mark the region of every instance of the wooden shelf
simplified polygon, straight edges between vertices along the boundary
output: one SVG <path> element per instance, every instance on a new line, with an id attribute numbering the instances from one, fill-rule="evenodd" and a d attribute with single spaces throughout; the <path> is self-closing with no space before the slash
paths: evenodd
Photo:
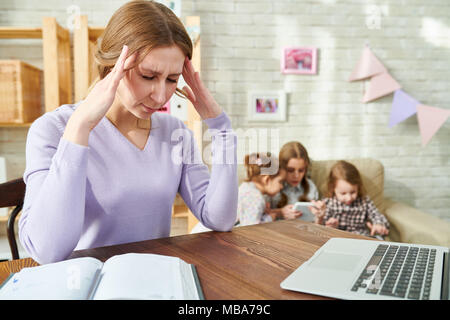
<path id="1" fill-rule="evenodd" d="M 184 205 L 174 205 L 172 208 L 172 216 L 176 218 L 187 218 L 189 213 L 189 209 Z"/>
<path id="2" fill-rule="evenodd" d="M 88 17 L 85 15 L 79 15 L 75 17 L 75 23 L 78 27 L 74 29 L 73 34 L 74 71 L 74 101 L 80 101 L 86 97 L 89 87 L 98 76 L 98 71 L 95 67 L 94 57 L 96 46 L 96 41 L 104 31 L 104 27 L 92 27 L 88 26 Z"/>
<path id="3" fill-rule="evenodd" d="M 31 123 L 4 123 L 0 122 L 0 127 L 5 128 L 26 128 L 31 126 Z"/>
<path id="4" fill-rule="evenodd" d="M 88 27 L 89 33 L 89 38 L 91 41 L 95 41 L 101 36 L 104 31 L 105 28 L 103 27 Z"/>
<path id="5" fill-rule="evenodd" d="M 0 39 L 42 39 L 43 43 L 44 86 L 45 100 L 45 112 L 51 111 L 63 104 L 72 103 L 71 63 L 70 46 L 70 36 L 69 31 L 58 24 L 55 17 L 43 17 L 42 22 L 42 27 L 24 27 L 6 26 L 0 27 Z M 7 126 L 15 127 L 8 124 Z"/>
<path id="6" fill-rule="evenodd" d="M 0 38 L 5 39 L 19 39 L 17 38 L 26 39 L 24 38 L 31 39 L 42 39 L 43 35 L 42 30 L 42 28 L 37 28 L 15 27 L 0 27 Z"/>

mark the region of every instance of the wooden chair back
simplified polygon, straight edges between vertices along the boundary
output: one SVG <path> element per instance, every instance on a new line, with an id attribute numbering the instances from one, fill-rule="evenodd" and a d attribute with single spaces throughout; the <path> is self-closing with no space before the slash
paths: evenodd
<path id="1" fill-rule="evenodd" d="M 20 211 L 22 210 L 25 193 L 25 184 L 22 178 L 20 178 L 0 184 L 0 208 L 7 207 L 15 207 L 8 219 L 7 224 L 7 235 L 12 255 L 12 260 L 19 259 L 19 256 L 17 244 L 15 236 L 14 226 L 16 218 Z"/>

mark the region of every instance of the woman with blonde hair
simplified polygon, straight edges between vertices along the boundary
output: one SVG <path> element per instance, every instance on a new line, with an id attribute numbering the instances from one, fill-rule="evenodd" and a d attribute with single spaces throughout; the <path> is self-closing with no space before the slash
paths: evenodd
<path id="1" fill-rule="evenodd" d="M 27 139 L 25 172 L 26 194 L 19 226 L 20 241 L 32 258 L 42 264 L 66 259 L 74 250 L 105 246 L 170 236 L 171 210 L 175 196 L 178 192 L 190 209 L 205 226 L 218 231 L 229 231 L 235 223 L 238 191 L 235 153 L 236 141 L 229 119 L 204 85 L 191 63 L 193 45 L 181 21 L 165 6 L 152 1 L 131 1 L 118 9 L 110 19 L 101 38 L 95 55 L 100 78 L 93 86 L 85 99 L 74 104 L 63 105 L 37 119 L 30 128 Z M 190 133 L 181 121 L 167 114 L 157 112 L 176 91 L 190 100 L 206 125 L 213 131 L 211 177 L 206 165 L 196 156 L 199 152 Z M 188 86 L 180 90 L 176 84 L 182 75 Z M 234 162 L 230 163 L 227 152 L 233 152 Z"/>

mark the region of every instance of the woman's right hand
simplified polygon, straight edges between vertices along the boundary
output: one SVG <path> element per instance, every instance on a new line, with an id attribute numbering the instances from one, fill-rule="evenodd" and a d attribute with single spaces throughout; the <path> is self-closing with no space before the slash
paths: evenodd
<path id="1" fill-rule="evenodd" d="M 284 206 L 281 210 L 281 214 L 283 217 L 283 218 L 288 220 L 290 219 L 294 219 L 299 217 L 303 214 L 301 213 L 303 212 L 294 210 L 294 205 L 292 204 L 291 204 Z"/>
<path id="2" fill-rule="evenodd" d="M 63 137 L 70 141 L 78 144 L 87 146 L 90 131 L 95 127 L 106 114 L 114 101 L 119 83 L 126 73 L 126 70 L 135 59 L 136 53 L 127 58 L 128 51 L 128 47 L 124 45 L 121 53 L 116 63 L 112 69 L 104 78 L 97 82 L 83 102 L 78 106 L 68 121 Z"/>

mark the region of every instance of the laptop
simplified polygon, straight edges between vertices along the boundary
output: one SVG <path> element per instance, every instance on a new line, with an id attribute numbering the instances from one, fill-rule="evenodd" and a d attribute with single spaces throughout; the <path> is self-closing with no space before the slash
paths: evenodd
<path id="1" fill-rule="evenodd" d="M 341 299 L 388 300 L 448 300 L 450 275 L 448 256 L 449 248 L 437 246 L 366 240 L 339 238 L 331 238 L 307 261 L 299 267 L 280 284 L 281 288 L 306 293 Z"/>

